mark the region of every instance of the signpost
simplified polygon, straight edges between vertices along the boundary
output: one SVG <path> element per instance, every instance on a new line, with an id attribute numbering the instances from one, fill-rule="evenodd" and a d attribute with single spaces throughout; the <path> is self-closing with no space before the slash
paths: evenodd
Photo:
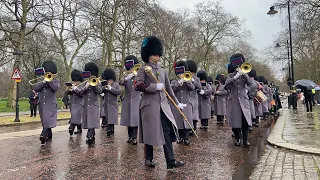
<path id="1" fill-rule="evenodd" d="M 17 65 L 14 71 L 13 72 L 12 76 L 11 78 L 15 80 L 17 85 L 16 92 L 16 117 L 14 121 L 15 122 L 20 122 L 19 115 L 19 87 L 22 77 L 19 69 L 20 59 L 23 54 L 21 51 L 16 49 L 17 50 L 14 50 L 13 54 L 16 58 L 15 62 Z"/>

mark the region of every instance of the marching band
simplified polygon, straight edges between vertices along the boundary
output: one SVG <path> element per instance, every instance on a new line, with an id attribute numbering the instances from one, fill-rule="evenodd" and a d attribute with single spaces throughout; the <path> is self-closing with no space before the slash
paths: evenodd
<path id="1" fill-rule="evenodd" d="M 153 146 L 163 146 L 165 156 L 168 169 L 182 167 L 184 162 L 176 160 L 173 148 L 172 142 L 176 142 L 187 146 L 191 145 L 189 135 L 197 137 L 197 122 L 201 123 L 200 129 L 207 131 L 211 119 L 216 118 L 217 124 L 222 125 L 226 122 L 232 129 L 236 146 L 249 147 L 248 133 L 252 131 L 252 126 L 259 126 L 259 121 L 267 118 L 276 101 L 280 108 L 279 101 L 274 93 L 273 87 L 269 87 L 267 79 L 263 76 L 257 76 L 257 72 L 246 60 L 243 54 L 235 54 L 230 57 L 227 67 L 228 73 L 227 77 L 222 74 L 217 74 L 214 81 L 207 72 L 202 70 L 198 71 L 197 63 L 193 60 L 181 60 L 174 63 L 175 78 L 170 83 L 168 72 L 159 65 L 160 58 L 163 54 L 163 43 L 157 36 L 150 36 L 143 39 L 141 46 L 141 55 L 144 65 L 140 64 L 136 56 L 130 55 L 124 58 L 125 75 L 117 84 L 115 71 L 111 68 L 106 68 L 99 77 L 99 67 L 93 62 L 86 63 L 83 72 L 75 69 L 71 73 L 72 83 L 66 83 L 67 87 L 66 94 L 70 95 L 70 110 L 71 116 L 69 130 L 70 135 L 82 133 L 82 129 L 88 129 L 86 143 L 90 145 L 95 142 L 95 129 L 100 127 L 100 118 L 102 118 L 101 128 L 106 128 L 107 136 L 114 134 L 115 128 L 118 123 L 118 100 L 123 87 L 124 95 L 121 105 L 120 125 L 128 127 L 128 143 L 136 146 L 138 142 L 145 144 L 145 165 L 149 167 L 155 167 L 153 152 Z M 52 61 L 44 61 L 41 68 L 36 69 L 36 73 L 43 76 L 43 80 L 34 84 L 34 90 L 40 93 L 39 104 L 39 112 L 43 128 L 40 137 L 40 143 L 44 144 L 52 139 L 52 128 L 56 127 L 57 119 L 56 91 L 61 87 L 57 75 L 57 65 Z"/>

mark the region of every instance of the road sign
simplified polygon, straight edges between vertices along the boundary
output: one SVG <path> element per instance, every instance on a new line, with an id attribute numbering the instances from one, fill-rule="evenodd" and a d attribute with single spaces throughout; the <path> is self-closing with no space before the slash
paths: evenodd
<path id="1" fill-rule="evenodd" d="M 21 79 L 15 79 L 15 82 L 21 82 Z"/>
<path id="2" fill-rule="evenodd" d="M 20 73 L 20 70 L 17 68 L 16 68 L 13 73 L 12 75 L 12 79 L 18 80 L 16 79 L 22 79 L 22 77 Z"/>

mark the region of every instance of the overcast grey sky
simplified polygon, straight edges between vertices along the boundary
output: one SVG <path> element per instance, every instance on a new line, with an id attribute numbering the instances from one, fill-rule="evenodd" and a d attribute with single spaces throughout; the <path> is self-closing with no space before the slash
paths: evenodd
<path id="1" fill-rule="evenodd" d="M 237 16 L 241 19 L 246 21 L 246 28 L 250 30 L 252 34 L 252 38 L 250 41 L 251 45 L 261 53 L 263 52 L 266 47 L 275 44 L 274 40 L 274 36 L 283 28 L 281 23 L 281 19 L 286 17 L 282 15 L 276 15 L 273 17 L 268 16 L 267 13 L 271 5 L 278 0 L 223 0 L 222 4 L 226 10 Z M 194 5 L 204 0 L 160 0 L 162 5 L 172 10 L 176 10 L 180 8 L 187 8 L 193 10 Z M 212 1 L 218 1 L 214 0 Z"/>

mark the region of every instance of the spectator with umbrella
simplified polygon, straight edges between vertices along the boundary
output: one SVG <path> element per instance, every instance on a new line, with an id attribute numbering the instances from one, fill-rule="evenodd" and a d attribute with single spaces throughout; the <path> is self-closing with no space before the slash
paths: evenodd
<path id="1" fill-rule="evenodd" d="M 312 89 L 316 87 L 316 85 L 313 81 L 309 80 L 308 80 L 302 79 L 304 80 L 299 80 L 295 82 L 296 87 L 300 88 L 304 95 L 305 99 L 305 103 L 307 112 L 312 112 Z"/>

